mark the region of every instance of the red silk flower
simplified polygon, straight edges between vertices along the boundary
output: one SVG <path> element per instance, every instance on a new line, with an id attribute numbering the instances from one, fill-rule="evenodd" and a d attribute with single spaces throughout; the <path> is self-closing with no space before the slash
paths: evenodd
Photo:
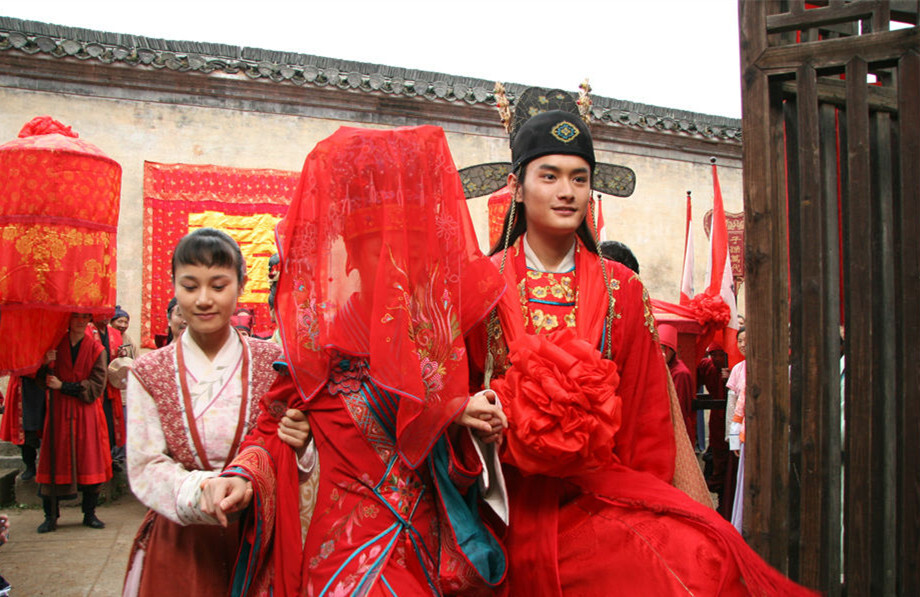
<path id="1" fill-rule="evenodd" d="M 506 437 L 504 458 L 524 473 L 564 477 L 600 470 L 617 461 L 614 451 L 614 436 L 621 423 L 621 399 L 616 392 L 619 380 L 615 362 L 601 358 L 600 352 L 585 341 L 578 338 L 573 330 L 565 330 L 549 338 L 525 334 L 509 346 L 512 366 L 501 379 L 494 380 L 491 387 L 501 396 L 509 421 L 509 430 Z"/>
<path id="2" fill-rule="evenodd" d="M 719 295 L 711 296 L 702 292 L 692 298 L 689 306 L 693 310 L 695 318 L 702 325 L 712 324 L 717 328 L 721 328 L 728 324 L 731 318 L 731 309 Z"/>

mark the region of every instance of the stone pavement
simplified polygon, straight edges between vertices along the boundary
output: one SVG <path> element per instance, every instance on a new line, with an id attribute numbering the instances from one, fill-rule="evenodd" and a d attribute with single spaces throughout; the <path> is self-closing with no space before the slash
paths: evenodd
<path id="1" fill-rule="evenodd" d="M 46 595 L 60 597 L 111 597 L 120 596 L 130 548 L 146 509 L 129 493 L 99 506 L 96 515 L 106 523 L 106 528 L 100 530 L 83 527 L 80 499 L 61 502 L 61 514 L 56 532 L 39 535 L 35 530 L 45 517 L 37 501 L 35 483 L 16 480 L 17 501 L 26 503 L 29 507 L 0 508 L 0 512 L 9 515 L 11 530 L 9 542 L 0 548 L 0 573 L 12 586 L 11 595 L 21 597 Z"/>

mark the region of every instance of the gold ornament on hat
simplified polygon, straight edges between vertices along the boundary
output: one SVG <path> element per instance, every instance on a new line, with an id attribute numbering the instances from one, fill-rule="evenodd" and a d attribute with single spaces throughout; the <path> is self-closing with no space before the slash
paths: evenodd
<path id="1" fill-rule="evenodd" d="M 587 78 L 580 84 L 578 95 L 556 89 L 528 88 L 517 94 L 508 92 L 502 82 L 495 82 L 493 97 L 503 126 L 509 134 L 509 144 L 512 144 L 517 131 L 530 117 L 546 111 L 561 110 L 572 113 L 572 119 L 579 118 L 589 124 L 593 111 L 593 102 L 589 96 L 591 87 Z M 459 169 L 465 195 L 469 198 L 484 196 L 499 190 L 505 186 L 513 164 L 509 162 L 482 163 Z M 633 194 L 636 182 L 635 172 L 626 166 L 597 162 L 592 173 L 592 186 L 594 190 L 618 197 L 628 197 Z M 557 139 L 564 142 L 571 141 L 575 137 L 566 137 L 567 129 L 559 128 L 556 132 L 563 135 Z"/>
<path id="2" fill-rule="evenodd" d="M 507 97 L 505 88 L 502 82 L 496 82 L 493 90 L 496 102 L 496 108 L 498 109 L 501 121 L 503 126 L 508 133 L 510 133 L 512 124 L 512 113 L 510 107 L 510 103 Z"/>
<path id="3" fill-rule="evenodd" d="M 591 91 L 591 87 L 588 78 L 586 78 L 579 86 L 579 96 L 576 102 L 578 106 L 580 116 L 586 123 L 590 123 L 591 117 L 591 107 L 593 103 L 589 95 Z"/>

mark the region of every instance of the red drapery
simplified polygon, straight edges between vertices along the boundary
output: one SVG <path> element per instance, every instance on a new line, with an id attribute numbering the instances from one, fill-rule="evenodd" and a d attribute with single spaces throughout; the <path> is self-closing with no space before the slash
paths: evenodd
<path id="1" fill-rule="evenodd" d="M 274 225 L 286 213 L 300 173 L 280 170 L 231 168 L 209 165 L 165 164 L 145 162 L 144 183 L 144 230 L 143 283 L 141 325 L 143 347 L 154 347 L 154 337 L 167 331 L 166 309 L 173 292 L 171 277 L 171 257 L 176 244 L 188 231 L 206 226 L 223 229 L 239 243 L 247 263 L 248 283 L 239 304 L 252 309 L 255 314 L 254 335 L 267 336 L 273 330 L 267 305 L 268 291 L 268 258 L 276 251 L 274 243 Z"/>
<path id="2" fill-rule="evenodd" d="M 110 315 L 116 301 L 116 235 L 120 201 L 121 167 L 95 146 L 81 139 L 69 128 L 46 116 L 33 119 L 23 128 L 17 139 L 0 146 L 0 336 L 7 341 L 0 343 L 0 373 L 28 374 L 37 370 L 46 351 L 55 345 L 65 330 L 70 312 L 77 311 Z"/>
<path id="3" fill-rule="evenodd" d="M 510 204 L 511 198 L 510 192 L 507 185 L 492 194 L 489 198 L 488 203 L 489 237 L 488 248 L 495 246 L 498 241 L 501 234 L 504 218 Z"/>

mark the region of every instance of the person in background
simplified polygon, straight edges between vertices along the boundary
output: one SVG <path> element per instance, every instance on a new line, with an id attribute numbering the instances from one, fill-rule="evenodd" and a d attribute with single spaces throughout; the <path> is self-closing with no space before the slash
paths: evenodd
<path id="1" fill-rule="evenodd" d="M 673 325 L 667 324 L 658 324 L 659 342 L 676 391 L 682 417 L 692 446 L 696 447 L 696 413 L 692 407 L 692 402 L 696 395 L 690 370 L 686 365 L 677 355 L 678 343 L 678 335 L 677 330 Z"/>
<path id="2" fill-rule="evenodd" d="M 0 514 L 0 546 L 4 545 L 9 541 L 10 527 L 8 515 Z M 0 597 L 5 597 L 10 595 L 11 586 L 9 582 L 0 575 Z"/>
<path id="3" fill-rule="evenodd" d="M 171 344 L 178 340 L 181 334 L 187 328 L 187 322 L 178 304 L 177 298 L 175 296 L 168 302 L 167 313 L 167 319 L 168 327 L 166 341 L 166 345 Z"/>
<path id="4" fill-rule="evenodd" d="M 45 392 L 36 382 L 35 377 L 11 375 L 9 380 L 2 419 L 0 419 L 0 440 L 7 441 L 19 446 L 25 468 L 20 478 L 24 481 L 31 481 L 35 478 L 37 457 L 41 442 L 40 438 L 45 416 Z"/>
<path id="5" fill-rule="evenodd" d="M 733 367 L 726 385 L 728 390 L 727 412 L 729 417 L 726 422 L 729 449 L 738 457 L 738 463 L 734 498 L 731 519 L 732 524 L 741 532 L 742 526 L 744 484 L 744 419 L 746 388 L 746 360 L 742 360 Z M 742 355 L 746 355 L 746 334 L 745 327 L 740 327 L 737 334 L 737 343 L 739 351 Z"/>
<path id="6" fill-rule="evenodd" d="M 131 490 L 149 509 L 132 546 L 124 588 L 124 595 L 173 595 L 181 585 L 183 595 L 222 596 L 229 592 L 232 567 L 240 545 L 239 529 L 219 527 L 216 519 L 203 513 L 198 505 L 202 481 L 218 475 L 223 466 L 236 455 L 241 439 L 257 420 L 259 400 L 277 376 L 271 364 L 281 355 L 276 344 L 247 338 L 229 324 L 245 282 L 245 264 L 239 246 L 228 234 L 211 228 L 201 228 L 185 236 L 177 245 L 171 262 L 175 297 L 169 312 L 171 328 L 175 335 L 171 344 L 137 358 L 128 381 L 128 426 L 127 467 Z M 309 428 L 301 412 L 293 411 L 283 416 L 278 435 L 299 450 L 305 449 Z M 183 334 L 176 313 L 181 313 L 188 324 Z"/>
<path id="7" fill-rule="evenodd" d="M 734 493 L 737 467 L 737 457 L 730 452 L 726 438 L 726 408 L 710 409 L 708 427 L 709 441 L 712 469 L 706 480 L 710 491 L 718 495 L 719 504 L 718 509 L 726 520 L 730 520 Z M 697 368 L 697 379 L 706 389 L 712 400 L 727 400 L 726 383 L 729 377 L 728 356 L 719 341 L 713 341 L 707 348 L 707 355 L 700 362 Z"/>
<path id="8" fill-rule="evenodd" d="M 269 284 L 269 292 L 267 301 L 269 310 L 270 320 L 272 327 L 272 333 L 266 338 L 279 344 L 281 344 L 280 332 L 277 321 L 275 307 L 278 280 L 280 276 L 280 256 L 276 253 L 269 258 L 268 266 L 269 270 L 268 278 Z"/>
<path id="9" fill-rule="evenodd" d="M 271 320 L 274 329 L 269 339 L 274 342 L 280 345 L 281 341 L 280 329 L 277 323 L 275 307 L 276 301 L 277 285 L 272 285 L 269 292 L 268 303 Z"/>
<path id="10" fill-rule="evenodd" d="M 111 454 L 114 468 L 121 471 L 124 461 L 125 431 L 125 410 L 120 389 L 114 386 L 108 378 L 103 393 L 102 400 L 103 410 L 105 414 Z M 108 322 L 112 319 L 103 315 L 94 318 L 93 329 L 96 339 L 103 345 L 106 369 L 115 359 L 125 356 L 125 348 L 121 332 Z"/>
<path id="11" fill-rule="evenodd" d="M 238 307 L 231 318 L 230 322 L 232 326 L 242 334 L 248 337 L 253 337 L 254 319 L 254 313 L 249 309 L 245 307 Z"/>
<path id="12" fill-rule="evenodd" d="M 83 526 L 101 530 L 105 525 L 95 514 L 100 486 L 112 478 L 112 463 L 105 417 L 100 399 L 106 383 L 106 361 L 103 347 L 96 338 L 89 324 L 92 318 L 89 314 L 72 313 L 69 322 L 68 331 L 57 347 L 46 354 L 45 363 L 35 377 L 41 387 L 51 390 L 51 404 L 45 422 L 36 478 L 46 519 L 38 528 L 39 534 L 56 530 L 60 510 L 52 507 L 52 495 L 60 499 L 74 499 L 78 490 L 82 493 Z M 54 474 L 52 478 L 52 458 L 54 462 Z"/>
<path id="13" fill-rule="evenodd" d="M 116 354 L 112 358 L 126 357 L 131 359 L 136 358 L 137 354 L 136 347 L 127 333 L 130 321 L 130 315 L 118 305 L 116 305 L 114 314 L 111 320 L 110 325 L 120 333 L 122 342 L 121 346 L 117 347 Z"/>
<path id="14" fill-rule="evenodd" d="M 637 274 L 639 274 L 639 264 L 637 259 L 629 247 L 623 243 L 618 241 L 605 241 L 598 244 L 599 254 L 604 257 L 622 264 Z"/>

